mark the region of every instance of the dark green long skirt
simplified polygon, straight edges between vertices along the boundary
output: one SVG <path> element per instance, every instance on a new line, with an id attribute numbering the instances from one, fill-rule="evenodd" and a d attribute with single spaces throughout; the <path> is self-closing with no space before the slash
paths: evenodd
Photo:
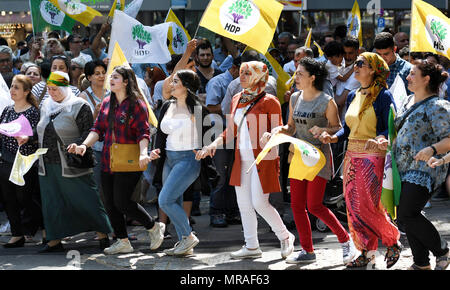
<path id="1" fill-rule="evenodd" d="M 46 170 L 46 176 L 39 176 L 42 204 L 42 208 L 47 240 L 55 240 L 85 232 L 93 231 L 105 233 L 113 232 L 108 216 L 100 199 L 96 184 L 93 178 L 93 174 L 89 174 L 73 178 L 67 178 L 62 176 L 61 164 L 45 164 Z"/>

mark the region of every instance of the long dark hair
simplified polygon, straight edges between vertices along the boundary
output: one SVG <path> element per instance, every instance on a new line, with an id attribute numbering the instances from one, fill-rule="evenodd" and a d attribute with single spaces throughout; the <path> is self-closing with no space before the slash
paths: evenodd
<path id="1" fill-rule="evenodd" d="M 180 70 L 176 72 L 176 73 L 182 84 L 187 90 L 187 93 L 186 104 L 191 114 L 194 114 L 194 108 L 195 106 L 199 106 L 201 105 L 198 100 L 196 93 L 200 86 L 200 80 L 197 74 L 191 70 Z"/>
<path id="2" fill-rule="evenodd" d="M 114 72 L 115 72 L 121 75 L 124 81 L 128 81 L 126 88 L 126 95 L 130 102 L 128 107 L 128 111 L 126 115 L 126 128 L 128 129 L 130 117 L 135 106 L 138 100 L 144 100 L 144 97 L 141 92 L 138 86 L 136 77 L 134 72 L 131 68 L 124 66 L 118 66 L 114 68 Z M 111 92 L 110 103 L 110 109 L 108 115 L 108 123 L 110 128 L 114 128 L 115 113 L 117 102 L 116 94 L 113 92 Z"/>

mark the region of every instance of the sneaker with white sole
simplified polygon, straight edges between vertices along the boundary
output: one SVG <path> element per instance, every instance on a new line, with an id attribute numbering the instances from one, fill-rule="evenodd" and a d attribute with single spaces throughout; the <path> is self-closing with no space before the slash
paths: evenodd
<path id="1" fill-rule="evenodd" d="M 120 239 L 118 239 L 113 245 L 109 247 L 104 249 L 104 253 L 110 255 L 122 253 L 130 253 L 134 251 L 134 250 L 129 241 L 128 240 L 124 241 Z"/>
<path id="2" fill-rule="evenodd" d="M 246 246 L 244 246 L 239 250 L 231 253 L 231 257 L 235 259 L 255 258 L 259 258 L 262 256 L 262 252 L 260 248 L 258 246 L 258 248 L 253 250 L 249 250 Z"/>
<path id="3" fill-rule="evenodd" d="M 289 231 L 289 237 L 286 239 L 280 242 L 281 246 L 281 255 L 283 259 L 285 259 L 290 255 L 291 255 L 294 250 L 294 246 L 295 236 L 291 233 Z"/>
<path id="4" fill-rule="evenodd" d="M 169 256 L 174 256 L 175 254 L 174 252 L 175 250 L 178 246 L 180 242 L 180 241 L 176 243 L 173 248 L 167 249 L 163 251 L 163 253 Z M 184 254 L 179 256 L 186 256 L 193 255 L 194 251 L 195 250 L 191 249 L 189 250 Z"/>
<path id="5" fill-rule="evenodd" d="M 296 256 L 290 257 L 286 259 L 286 263 L 291 264 L 304 264 L 313 263 L 316 261 L 316 257 L 315 253 L 308 253 L 307 251 L 303 250 Z"/>
<path id="6" fill-rule="evenodd" d="M 182 239 L 175 248 L 174 251 L 174 255 L 185 255 L 191 250 L 199 243 L 199 239 L 192 233 L 188 236 L 183 236 Z"/>
<path id="7" fill-rule="evenodd" d="M 166 224 L 159 222 L 155 222 L 154 227 L 151 229 L 147 230 L 150 238 L 150 248 L 151 250 L 155 250 L 159 248 L 164 240 L 164 236 Z"/>
<path id="8" fill-rule="evenodd" d="M 345 265 L 351 262 L 355 256 L 356 255 L 356 251 L 350 239 L 349 241 L 342 243 L 341 244 L 342 249 L 343 253 L 343 264 Z"/>

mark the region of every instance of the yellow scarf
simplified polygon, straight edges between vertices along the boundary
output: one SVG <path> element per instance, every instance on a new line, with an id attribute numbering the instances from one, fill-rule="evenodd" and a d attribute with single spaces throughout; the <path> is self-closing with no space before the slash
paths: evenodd
<path id="1" fill-rule="evenodd" d="M 361 119 L 363 114 L 365 110 L 371 106 L 376 99 L 378 95 L 383 88 L 388 88 L 387 82 L 386 82 L 390 72 L 389 67 L 382 57 L 375 53 L 365 52 L 361 54 L 368 62 L 370 67 L 375 71 L 374 78 L 369 88 L 369 93 L 366 97 L 359 113 L 359 118 Z M 361 94 L 361 88 L 357 90 L 356 94 Z"/>

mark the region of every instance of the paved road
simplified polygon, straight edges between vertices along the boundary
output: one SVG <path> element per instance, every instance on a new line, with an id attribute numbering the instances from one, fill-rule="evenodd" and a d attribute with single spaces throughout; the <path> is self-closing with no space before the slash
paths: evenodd
<path id="1" fill-rule="evenodd" d="M 96 233 L 85 233 L 75 236 L 68 240 L 64 241 L 65 253 L 45 254 L 38 254 L 40 235 L 35 236 L 35 243 L 27 243 L 24 248 L 12 249 L 5 249 L 0 246 L 0 269 L 11 269 L 15 270 L 32 269 L 69 269 L 98 270 L 128 270 L 132 269 L 143 270 L 282 270 L 314 269 L 325 270 L 341 270 L 346 268 L 342 265 L 342 256 L 341 249 L 336 237 L 331 232 L 321 233 L 313 230 L 313 239 L 316 250 L 317 262 L 306 266 L 288 265 L 281 258 L 278 240 L 263 220 L 259 218 L 259 237 L 263 254 L 261 258 L 254 260 L 234 260 L 230 258 L 230 252 L 239 249 L 243 244 L 243 234 L 241 225 L 235 225 L 220 229 L 210 227 L 207 212 L 208 201 L 206 196 L 201 201 L 202 216 L 195 217 L 196 223 L 193 227 L 198 234 L 200 242 L 196 248 L 193 256 L 182 258 L 165 256 L 161 251 L 174 245 L 175 239 L 166 239 L 158 252 L 148 250 L 149 240 L 147 235 L 142 227 L 129 227 L 129 231 L 137 235 L 138 240 L 131 243 L 135 249 L 134 254 L 106 256 L 97 248 L 97 243 L 94 239 Z M 432 203 L 432 208 L 425 210 L 426 214 L 446 239 L 450 242 L 450 201 Z M 399 261 L 392 269 L 404 269 L 412 264 L 412 256 L 406 240 L 402 235 L 402 243 L 406 246 Z M 384 259 L 385 247 L 380 245 L 376 269 L 386 269 Z M 285 217 L 286 221 L 292 221 L 292 213 L 286 203 L 287 213 Z M 295 252 L 300 250 L 297 232 L 293 230 L 297 237 L 295 244 Z M 10 237 L 4 234 L 0 239 L 0 243 L 6 243 Z M 5 215 L 3 211 L 0 215 L 0 221 L 5 222 Z M 155 215 L 155 209 L 151 206 L 146 208 Z M 173 227 L 169 225 L 169 231 L 175 233 Z"/>

